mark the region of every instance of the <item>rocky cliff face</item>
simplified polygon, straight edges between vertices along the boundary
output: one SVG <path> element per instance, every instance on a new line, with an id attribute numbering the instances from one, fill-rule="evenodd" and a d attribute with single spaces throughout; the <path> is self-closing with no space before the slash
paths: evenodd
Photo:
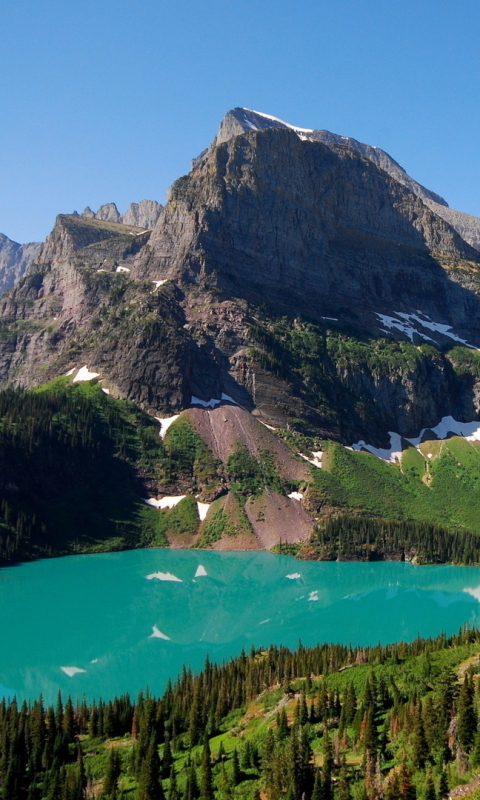
<path id="1" fill-rule="evenodd" d="M 118 222 L 113 203 L 94 214 L 60 216 L 42 251 L 37 265 L 3 301 L 0 308 L 4 334 L 0 346 L 0 383 L 32 385 L 86 364 L 100 375 L 113 395 L 133 400 L 152 413 L 166 415 L 197 403 L 219 405 L 226 396 L 274 427 L 300 423 L 305 430 L 350 443 L 360 438 L 384 443 L 389 429 L 411 436 L 448 414 L 467 421 L 479 413 L 480 373 L 469 355 L 480 345 L 480 264 L 478 255 L 447 222 L 433 212 L 418 195 L 353 146 L 317 140 L 280 123 L 245 132 L 234 113 L 226 117 L 217 140 L 197 162 L 190 174 L 177 181 L 151 233 Z"/>
<path id="2" fill-rule="evenodd" d="M 30 265 L 35 261 L 39 254 L 41 249 L 41 243 L 36 242 L 25 244 L 19 244 L 11 240 L 3 234 L 0 234 L 0 295 L 5 293 L 8 289 L 12 288 L 19 279 L 23 276 Z"/>
<path id="3" fill-rule="evenodd" d="M 211 146 L 215 146 L 245 132 L 252 130 L 285 129 L 294 131 L 302 140 L 319 141 L 329 145 L 334 144 L 351 147 L 363 155 L 419 197 L 439 216 L 448 222 L 461 236 L 464 240 L 476 249 L 480 251 L 480 218 L 451 209 L 445 199 L 417 182 L 387 153 L 381 149 L 358 141 L 354 138 L 341 136 L 326 130 L 305 129 L 290 125 L 277 118 L 243 108 L 236 108 L 229 112 L 221 123 L 219 131 Z M 195 159 L 194 164 L 206 154 L 206 149 L 199 159 Z"/>
<path id="4" fill-rule="evenodd" d="M 152 229 L 158 220 L 163 206 L 156 201 L 143 200 L 138 203 L 131 203 L 124 215 L 120 214 L 115 203 L 109 203 L 101 206 L 97 212 L 93 212 L 88 205 L 81 216 L 88 219 L 96 219 L 101 221 L 118 223 L 138 227 L 146 230 Z"/>

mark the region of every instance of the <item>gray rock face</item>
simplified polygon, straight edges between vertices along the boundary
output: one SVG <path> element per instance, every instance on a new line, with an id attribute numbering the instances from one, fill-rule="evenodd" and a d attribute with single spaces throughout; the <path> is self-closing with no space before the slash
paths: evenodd
<path id="1" fill-rule="evenodd" d="M 156 201 L 143 200 L 138 203 L 131 203 L 125 214 L 121 216 L 115 203 L 109 203 L 101 206 L 97 212 L 93 212 L 88 205 L 82 214 L 83 217 L 89 219 L 95 219 L 138 227 L 147 230 L 152 229 L 157 222 L 163 208 L 163 206 Z"/>
<path id="2" fill-rule="evenodd" d="M 467 242 L 478 251 L 480 251 L 480 218 L 440 205 L 429 199 L 424 200 L 433 211 L 447 221 L 462 237 Z"/>
<path id="3" fill-rule="evenodd" d="M 152 229 L 157 222 L 163 207 L 163 206 L 156 201 L 143 200 L 138 203 L 131 203 L 127 211 L 123 216 L 122 220 L 123 224 L 128 224 L 147 229 Z"/>
<path id="4" fill-rule="evenodd" d="M 243 108 L 236 108 L 229 112 L 222 121 L 217 136 L 214 140 L 213 145 L 218 145 L 241 133 L 256 130 L 279 129 L 286 129 L 294 131 L 302 140 L 317 141 L 327 144 L 343 145 L 355 149 L 389 174 L 397 181 L 405 186 L 424 200 L 427 199 L 447 208 L 449 204 L 439 195 L 424 187 L 409 176 L 405 170 L 387 153 L 381 149 L 362 143 L 351 137 L 344 137 L 322 129 L 318 130 L 299 128 L 274 117 Z"/>
<path id="5" fill-rule="evenodd" d="M 451 281 L 431 253 L 438 252 L 451 257 L 477 260 L 477 254 L 444 220 L 433 214 L 420 198 L 349 146 L 301 140 L 294 132 L 286 129 L 266 129 L 231 138 L 210 149 L 191 174 L 174 183 L 170 200 L 150 238 L 148 259 L 139 260 L 139 266 L 161 277 L 174 277 L 182 281 L 201 280 L 260 303 L 266 295 L 280 306 L 293 307 L 314 317 L 343 308 L 352 321 L 362 309 L 387 314 L 393 310 L 408 312 L 419 308 L 434 319 L 447 322 L 480 337 L 479 300 Z"/>
<path id="6" fill-rule="evenodd" d="M 25 244 L 19 244 L 11 240 L 3 234 L 0 234 L 0 295 L 4 294 L 8 289 L 12 288 L 25 273 L 28 268 L 39 256 L 42 244 L 36 242 Z"/>
<path id="7" fill-rule="evenodd" d="M 318 130 L 298 128 L 273 117 L 243 108 L 236 108 L 229 112 L 223 120 L 213 146 L 220 144 L 241 133 L 252 130 L 281 129 L 293 130 L 302 140 L 320 141 L 326 144 L 334 144 L 352 147 L 370 160 L 396 180 L 422 199 L 436 214 L 444 219 L 461 235 L 463 239 L 476 249 L 480 251 L 480 218 L 451 209 L 445 199 L 417 182 L 387 153 L 381 149 L 361 142 L 351 137 L 343 137 L 325 130 Z M 194 164 L 207 154 L 205 150 Z"/>

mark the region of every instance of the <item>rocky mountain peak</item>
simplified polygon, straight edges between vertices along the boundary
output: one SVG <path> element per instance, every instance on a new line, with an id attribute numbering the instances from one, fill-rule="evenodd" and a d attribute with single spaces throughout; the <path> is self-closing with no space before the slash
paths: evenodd
<path id="1" fill-rule="evenodd" d="M 323 142 L 328 145 L 341 145 L 351 147 L 374 163 L 415 194 L 438 215 L 444 219 L 475 249 L 480 250 L 480 218 L 451 209 L 444 198 L 414 180 L 397 161 L 382 149 L 363 143 L 352 137 L 342 136 L 323 129 L 311 129 L 292 125 L 278 118 L 261 112 L 239 107 L 229 111 L 221 122 L 218 133 L 211 146 L 216 146 L 242 133 L 272 129 L 289 129 L 298 135 L 303 140 Z M 203 158 L 207 151 L 203 151 L 199 158 Z"/>
<path id="2" fill-rule="evenodd" d="M 124 215 L 121 215 L 115 203 L 109 203 L 102 205 L 95 213 L 88 205 L 84 210 L 81 216 L 88 219 L 96 219 L 107 222 L 111 222 L 128 225 L 148 230 L 153 228 L 158 220 L 163 207 L 161 204 L 153 200 L 143 200 L 138 203 L 131 203 Z"/>
<path id="3" fill-rule="evenodd" d="M 38 242 L 33 242 L 25 244 L 20 244 L 10 239 L 5 235 L 0 233 L 0 295 L 4 294 L 8 289 L 12 288 L 15 284 L 25 273 L 28 268 L 38 257 L 41 250 L 42 244 Z"/>

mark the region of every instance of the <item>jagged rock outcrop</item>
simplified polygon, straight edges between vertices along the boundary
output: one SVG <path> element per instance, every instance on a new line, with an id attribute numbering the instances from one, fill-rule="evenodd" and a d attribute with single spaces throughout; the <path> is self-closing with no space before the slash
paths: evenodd
<path id="1" fill-rule="evenodd" d="M 30 265 L 36 260 L 43 244 L 36 242 L 24 244 L 19 244 L 13 241 L 3 234 L 0 234 L 0 295 L 4 294 L 8 289 L 12 288 L 25 273 Z"/>
<path id="2" fill-rule="evenodd" d="M 478 251 L 480 251 L 480 218 L 441 205 L 427 198 L 425 203 L 437 214 L 447 221 L 462 237 L 467 242 Z"/>
<path id="3" fill-rule="evenodd" d="M 138 203 L 131 203 L 127 211 L 123 216 L 122 220 L 123 224 L 128 224 L 147 229 L 152 229 L 157 222 L 163 208 L 163 206 L 156 201 L 143 200 Z"/>
<path id="4" fill-rule="evenodd" d="M 137 203 L 131 203 L 124 215 L 120 214 L 115 203 L 110 203 L 103 205 L 95 212 L 88 206 L 83 210 L 82 217 L 89 219 L 97 219 L 101 221 L 111 222 L 128 225 L 144 229 L 152 229 L 158 220 L 162 210 L 163 206 L 156 201 L 144 200 Z"/>
<path id="5" fill-rule="evenodd" d="M 229 112 L 221 123 L 219 131 L 211 146 L 215 146 L 237 135 L 251 130 L 282 129 L 292 129 L 301 139 L 348 146 L 358 151 L 418 196 L 439 216 L 446 220 L 462 237 L 465 241 L 480 251 L 480 218 L 451 209 L 445 199 L 417 182 L 387 153 L 382 149 L 360 142 L 356 138 L 341 136 L 326 130 L 305 129 L 290 125 L 277 118 L 243 108 L 236 108 Z M 194 163 L 200 160 L 207 153 L 206 149 Z"/>
<path id="6" fill-rule="evenodd" d="M 444 220 L 435 215 L 418 197 L 350 147 L 303 141 L 289 129 L 267 129 L 237 136 L 211 148 L 190 174 L 173 184 L 169 201 L 152 234 L 147 251 L 138 258 L 138 273 L 189 282 L 196 280 L 256 302 L 268 301 L 315 317 L 344 315 L 353 323 L 360 312 L 413 311 L 417 308 L 440 322 L 456 325 L 466 332 L 480 334 L 479 298 L 454 284 L 433 254 L 476 262 L 478 256 Z"/>

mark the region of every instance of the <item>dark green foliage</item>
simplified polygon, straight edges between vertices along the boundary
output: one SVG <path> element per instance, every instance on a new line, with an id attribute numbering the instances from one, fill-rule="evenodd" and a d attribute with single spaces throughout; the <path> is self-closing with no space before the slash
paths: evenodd
<path id="1" fill-rule="evenodd" d="M 233 483 L 232 488 L 237 494 L 247 496 L 261 493 L 263 489 L 267 487 L 279 492 L 284 492 L 289 484 L 278 475 L 274 457 L 269 451 L 265 450 L 260 453 L 260 457 L 257 461 L 244 445 L 239 445 L 227 460 L 226 468 L 229 476 Z"/>
<path id="2" fill-rule="evenodd" d="M 157 535 L 159 515 L 141 502 L 141 487 L 138 476 L 140 469 L 154 477 L 161 476 L 166 456 L 155 421 L 132 404 L 113 400 L 105 395 L 98 386 L 87 384 L 64 385 L 61 379 L 37 391 L 6 390 L 0 394 L 0 559 L 10 560 L 70 552 L 140 546 L 154 542 L 162 544 Z"/>
<path id="3" fill-rule="evenodd" d="M 160 764 L 156 737 L 152 735 L 147 752 L 140 769 L 137 793 L 137 800 L 164 800 L 164 795 L 162 785 L 160 779 Z"/>
<path id="4" fill-rule="evenodd" d="M 314 551 L 320 558 L 328 560 L 356 560 L 373 561 L 393 558 L 401 560 L 415 558 L 422 564 L 442 563 L 467 564 L 480 564 L 480 536 L 466 532 L 452 532 L 426 522 L 404 521 L 391 521 L 369 517 L 341 515 L 328 520 L 323 527 L 318 527 L 312 540 Z"/>
<path id="5" fill-rule="evenodd" d="M 471 748 L 475 740 L 477 729 L 477 717 L 474 705 L 474 689 L 472 679 L 467 673 L 460 692 L 457 703 L 457 736 L 460 744 L 467 752 Z"/>

